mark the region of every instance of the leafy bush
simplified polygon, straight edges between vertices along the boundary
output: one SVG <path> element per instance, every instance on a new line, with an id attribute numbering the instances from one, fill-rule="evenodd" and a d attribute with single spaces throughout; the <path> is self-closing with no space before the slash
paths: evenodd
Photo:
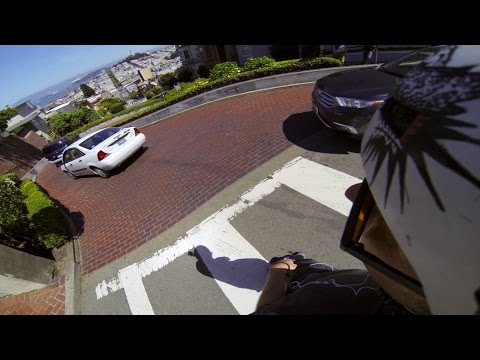
<path id="1" fill-rule="evenodd" d="M 227 78 L 235 75 L 241 72 L 240 68 L 236 62 L 224 62 L 226 63 L 222 63 L 215 65 L 213 69 L 211 70 L 210 77 L 211 80 L 217 80 L 223 78 Z"/>
<path id="2" fill-rule="evenodd" d="M 266 56 L 256 58 L 252 57 L 248 58 L 244 65 L 243 66 L 243 71 L 249 71 L 261 68 L 270 67 L 272 67 L 275 62 L 275 60 Z"/>
<path id="3" fill-rule="evenodd" d="M 129 93 L 129 98 L 133 100 L 134 100 L 139 98 L 139 95 L 138 91 L 134 90 L 133 91 Z"/>
<path id="4" fill-rule="evenodd" d="M 12 181 L 14 185 L 18 187 L 18 186 L 20 183 L 20 181 L 18 177 L 15 173 L 6 173 L 8 174 L 0 175 L 0 182 L 4 182 L 8 178 L 7 183 L 9 182 L 8 180 L 10 180 L 11 183 Z"/>
<path id="5" fill-rule="evenodd" d="M 50 128 L 50 132 L 54 137 L 58 136 L 62 136 L 73 130 L 83 126 L 92 122 L 99 118 L 97 114 L 91 109 L 83 107 L 70 113 L 63 113 L 57 114 L 49 118 Z"/>
<path id="6" fill-rule="evenodd" d="M 180 82 L 190 82 L 192 79 L 193 74 L 190 68 L 188 67 L 181 67 L 175 71 L 175 76 L 179 83 Z"/>
<path id="7" fill-rule="evenodd" d="M 21 191 L 17 186 L 19 182 L 18 178 L 15 174 L 12 173 L 0 176 L 0 236 L 15 237 L 15 235 L 25 235 L 29 227 L 28 213 L 24 201 L 24 196 Z"/>
<path id="8" fill-rule="evenodd" d="M 153 86 L 150 90 L 145 93 L 145 97 L 150 100 L 151 99 L 155 96 L 161 93 L 162 92 L 162 88 L 159 86 Z"/>
<path id="9" fill-rule="evenodd" d="M 199 66 L 197 70 L 197 73 L 200 78 L 209 78 L 211 70 L 206 66 L 202 64 L 202 65 Z"/>
<path id="10" fill-rule="evenodd" d="M 180 90 L 174 89 L 167 92 L 163 98 L 153 98 L 145 102 L 130 107 L 116 114 L 116 116 L 132 113 L 132 114 L 108 126 L 119 126 L 123 125 L 147 115 L 190 97 L 227 85 L 247 80 L 284 73 L 327 67 L 341 66 L 343 64 L 339 60 L 328 57 L 321 57 L 312 59 L 297 59 L 274 62 L 270 67 L 259 68 L 251 71 L 235 72 L 232 75 L 214 80 L 210 76 L 210 79 L 199 78 L 193 82 L 180 84 Z M 93 121 L 90 123 L 69 133 L 68 136 L 76 136 L 90 128 L 114 117 L 108 114 L 105 118 Z M 238 70 L 241 69 L 234 63 L 233 63 Z"/>
<path id="11" fill-rule="evenodd" d="M 5 109 L 1 110 L 0 111 L 0 132 L 5 130 L 8 126 L 7 124 L 10 119 L 14 117 L 17 113 L 17 109 L 13 107 L 6 107 Z"/>
<path id="12" fill-rule="evenodd" d="M 174 85 L 178 82 L 173 72 L 169 72 L 159 76 L 159 82 L 163 90 L 168 90 L 172 89 Z"/>
<path id="13" fill-rule="evenodd" d="M 125 107 L 126 102 L 119 98 L 111 97 L 113 98 L 106 98 L 100 101 L 98 105 L 99 110 L 103 113 L 107 113 L 114 114 L 119 112 L 123 110 Z"/>
<path id="14" fill-rule="evenodd" d="M 51 199 L 43 192 L 39 186 L 29 179 L 25 179 L 20 186 L 22 192 L 25 197 L 25 203 L 28 211 L 28 215 L 35 231 L 38 241 L 48 249 L 61 246 L 68 241 L 68 232 L 61 212 Z"/>

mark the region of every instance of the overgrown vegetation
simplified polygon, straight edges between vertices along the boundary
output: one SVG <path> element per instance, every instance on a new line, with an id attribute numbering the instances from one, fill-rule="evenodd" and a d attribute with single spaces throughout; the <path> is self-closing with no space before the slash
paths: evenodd
<path id="1" fill-rule="evenodd" d="M 178 82 L 188 82 L 192 81 L 192 78 L 193 74 L 190 68 L 188 67 L 184 67 L 182 66 L 174 72 L 175 78 L 176 78 Z"/>
<path id="2" fill-rule="evenodd" d="M 111 97 L 113 98 L 106 98 L 100 101 L 98 105 L 98 112 L 100 116 L 104 116 L 108 114 L 115 114 L 125 109 L 125 106 L 126 102 L 119 98 Z"/>
<path id="3" fill-rule="evenodd" d="M 48 119 L 50 126 L 50 135 L 55 138 L 55 137 L 62 136 L 66 134 L 93 122 L 100 119 L 97 113 L 93 110 L 86 107 L 82 107 L 70 113 L 63 113 L 57 114 Z"/>
<path id="4" fill-rule="evenodd" d="M 25 197 L 25 202 L 28 212 L 28 216 L 38 240 L 45 248 L 50 249 L 61 246 L 67 242 L 68 238 L 68 233 L 63 216 L 58 208 L 50 198 L 41 190 L 39 186 L 30 179 L 25 179 L 19 187 Z"/>
<path id="5" fill-rule="evenodd" d="M 177 83 L 178 82 L 173 72 L 169 72 L 159 76 L 159 82 L 163 90 L 169 90 L 173 88 Z"/>
<path id="6" fill-rule="evenodd" d="M 17 114 L 17 109 L 13 107 L 6 107 L 5 109 L 1 110 L 0 111 L 0 132 L 4 131 L 8 126 L 7 125 L 8 121 Z"/>
<path id="7" fill-rule="evenodd" d="M 29 179 L 21 182 L 15 174 L 11 173 L 0 176 L 0 244 L 21 250 L 34 255 L 52 258 L 51 249 L 63 245 L 69 238 L 65 221 L 59 209 L 41 188 Z"/>
<path id="8" fill-rule="evenodd" d="M 218 80 L 224 78 L 230 78 L 240 73 L 241 69 L 236 62 L 223 62 L 225 63 L 216 64 L 211 71 L 210 76 L 209 78 L 214 81 L 214 80 Z"/>
<path id="9" fill-rule="evenodd" d="M 8 245 L 13 242 L 18 238 L 28 235 L 29 223 L 27 208 L 24 202 L 25 197 L 19 188 L 19 178 L 14 174 L 13 173 L 0 176 L 0 238 L 3 244 Z"/>
<path id="10" fill-rule="evenodd" d="M 87 98 L 95 94 L 95 90 L 93 89 L 89 86 L 85 84 L 80 84 L 80 88 L 83 93 L 85 97 L 86 98 Z"/>
<path id="11" fill-rule="evenodd" d="M 264 57 L 259 57 L 257 58 L 251 57 L 247 59 L 247 60 L 243 66 L 243 71 L 250 71 L 262 68 L 265 68 L 272 67 L 275 62 L 275 60 L 266 56 L 262 56 Z"/>
<path id="12" fill-rule="evenodd" d="M 119 126 L 140 118 L 151 113 L 198 94 L 227 85 L 257 78 L 279 74 L 319 68 L 342 66 L 341 62 L 336 59 L 328 57 L 321 57 L 306 59 L 293 59 L 281 61 L 274 61 L 271 59 L 262 57 L 257 59 L 248 59 L 244 66 L 240 67 L 236 62 L 231 62 L 218 64 L 211 70 L 209 78 L 199 78 L 192 82 L 180 83 L 180 89 L 172 89 L 166 93 L 163 98 L 153 97 L 149 100 L 142 103 L 130 107 L 114 115 L 108 115 L 102 119 L 95 120 L 69 133 L 72 136 L 76 136 L 90 128 L 114 117 L 128 114 L 132 114 L 119 120 L 109 126 Z M 173 83 L 175 78 L 173 73 L 168 73 L 158 77 L 164 91 L 166 86 Z"/>
<path id="13" fill-rule="evenodd" d="M 209 76 L 211 71 L 212 70 L 203 64 L 199 66 L 197 70 L 197 73 L 200 78 L 209 78 Z"/>

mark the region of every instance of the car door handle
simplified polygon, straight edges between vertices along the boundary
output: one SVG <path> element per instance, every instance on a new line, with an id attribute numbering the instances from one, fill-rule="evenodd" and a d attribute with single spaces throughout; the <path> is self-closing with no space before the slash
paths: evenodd
<path id="1" fill-rule="evenodd" d="M 78 162 L 82 162 L 81 158 Z"/>

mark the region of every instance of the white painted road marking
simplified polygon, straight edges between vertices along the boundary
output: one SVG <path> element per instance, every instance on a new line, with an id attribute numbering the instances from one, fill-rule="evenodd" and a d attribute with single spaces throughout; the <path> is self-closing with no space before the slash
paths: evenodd
<path id="1" fill-rule="evenodd" d="M 242 236 L 229 222 L 224 222 L 216 225 L 204 226 L 196 235 L 199 239 L 202 246 L 196 246 L 197 251 L 213 277 L 221 289 L 239 313 L 243 315 L 252 313 L 255 309 L 263 285 L 265 281 L 269 265 L 260 253 L 247 241 Z"/>
<path id="2" fill-rule="evenodd" d="M 119 279 L 123 286 L 132 315 L 155 315 L 143 284 L 142 277 L 138 269 L 137 264 L 134 264 L 119 271 Z"/>
<path id="3" fill-rule="evenodd" d="M 336 170 L 303 158 L 301 158 L 291 167 L 284 166 L 273 178 L 281 183 L 342 214 L 345 216 L 349 215 L 352 204 L 345 196 L 345 190 L 349 187 L 362 181 L 357 178 Z"/>
<path id="4" fill-rule="evenodd" d="M 155 252 L 152 256 L 119 271 L 118 277 L 97 284 L 96 289 L 97 300 L 123 287 L 132 313 L 153 313 L 150 303 L 141 279 L 162 268 L 194 247 L 228 299 L 241 315 L 253 312 L 260 293 L 258 292 L 259 284 L 263 284 L 268 266 L 262 255 L 229 224 L 231 220 L 283 184 L 348 217 L 352 203 L 346 199 L 344 193 L 349 186 L 361 182 L 361 180 L 344 173 L 303 158 L 297 157 L 286 164 L 270 178 L 264 180 L 242 195 L 237 203 L 224 208 L 208 217 L 198 225 L 188 231 L 184 237 L 178 239 L 173 245 Z M 247 265 L 252 271 L 246 271 Z"/>

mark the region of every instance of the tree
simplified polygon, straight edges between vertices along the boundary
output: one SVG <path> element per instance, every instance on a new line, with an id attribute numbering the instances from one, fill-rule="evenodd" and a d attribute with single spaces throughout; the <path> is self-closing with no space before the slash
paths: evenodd
<path id="1" fill-rule="evenodd" d="M 174 72 L 169 72 L 159 76 L 159 82 L 161 86 L 164 90 L 169 90 L 173 88 L 177 82 L 178 82 L 173 73 Z"/>
<path id="2" fill-rule="evenodd" d="M 81 107 L 81 108 L 69 113 L 63 113 L 57 114 L 49 118 L 50 130 L 51 135 L 56 136 L 62 136 L 80 127 L 85 125 L 90 122 L 98 119 L 98 115 L 92 109 L 85 107 Z"/>
<path id="3" fill-rule="evenodd" d="M 13 174 L 7 174 L 9 175 L 0 176 L 0 198 L 2 199 L 0 202 L 0 243 L 7 245 L 18 235 L 22 236 L 26 235 L 29 225 L 27 208 L 24 202 L 25 197 L 17 186 L 18 178 Z"/>
<path id="4" fill-rule="evenodd" d="M 197 70 L 197 73 L 199 77 L 208 79 L 211 71 L 209 68 L 202 64 L 202 65 L 199 66 Z"/>
<path id="5" fill-rule="evenodd" d="M 155 96 L 161 93 L 162 92 L 162 88 L 159 86 L 153 86 L 150 90 L 145 93 L 145 97 L 149 100 Z"/>
<path id="6" fill-rule="evenodd" d="M 133 99 L 134 100 L 139 98 L 139 94 L 138 91 L 134 90 L 129 94 L 130 99 Z"/>
<path id="7" fill-rule="evenodd" d="M 5 130 L 8 126 L 7 127 L 8 120 L 9 120 L 14 117 L 17 113 L 17 109 L 13 107 L 6 107 L 6 108 L 0 111 L 0 132 Z"/>
<path id="8" fill-rule="evenodd" d="M 103 113 L 109 113 L 114 114 L 123 110 L 126 103 L 126 102 L 122 100 L 119 98 L 106 98 L 101 101 L 98 105 L 99 111 Z"/>
<path id="9" fill-rule="evenodd" d="M 192 76 L 193 74 L 190 68 L 188 67 L 181 67 L 175 71 L 175 76 L 179 83 L 180 82 L 185 82 L 185 83 L 193 81 L 192 80 Z"/>
<path id="10" fill-rule="evenodd" d="M 115 76 L 111 70 L 107 71 L 107 73 L 114 85 L 116 87 L 122 86 L 122 84 L 120 82 Z"/>
<path id="11" fill-rule="evenodd" d="M 85 84 L 81 84 L 80 87 L 81 90 L 86 98 L 87 98 L 95 94 L 95 90 L 90 87 L 89 86 Z"/>

